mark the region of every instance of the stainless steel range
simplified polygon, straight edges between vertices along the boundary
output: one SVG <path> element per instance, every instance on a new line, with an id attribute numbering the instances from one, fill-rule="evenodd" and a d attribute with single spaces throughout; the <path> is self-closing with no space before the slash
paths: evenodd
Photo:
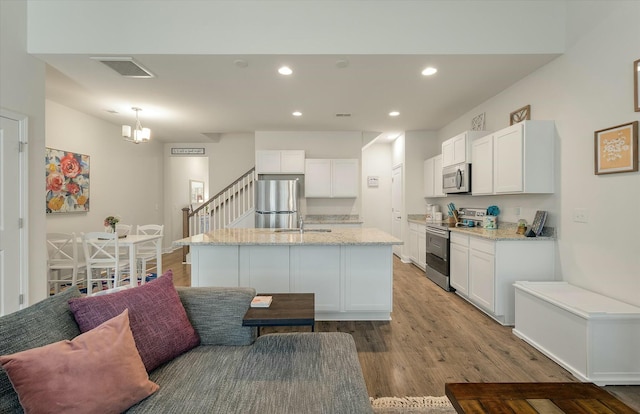
<path id="1" fill-rule="evenodd" d="M 449 249 L 449 241 L 450 227 L 456 227 L 446 221 L 441 223 L 426 223 L 426 276 L 446 291 L 454 291 L 455 289 L 450 286 L 449 278 L 450 274 Z M 466 226 L 472 227 L 481 225 L 487 209 L 475 208 L 458 208 L 459 223 L 456 226 Z"/>

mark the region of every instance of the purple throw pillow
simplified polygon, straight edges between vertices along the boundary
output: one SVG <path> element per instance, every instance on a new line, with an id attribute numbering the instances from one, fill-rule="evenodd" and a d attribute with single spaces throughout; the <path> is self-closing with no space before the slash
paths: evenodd
<path id="1" fill-rule="evenodd" d="M 173 283 L 173 272 L 169 270 L 155 280 L 138 287 L 117 292 L 108 295 L 77 298 L 69 300 L 69 306 L 81 331 L 86 332 L 106 321 L 122 313 L 125 309 L 129 309 L 130 326 L 138 351 L 147 371 L 150 372 L 158 366 L 199 345 L 200 339 L 190 322 Z"/>

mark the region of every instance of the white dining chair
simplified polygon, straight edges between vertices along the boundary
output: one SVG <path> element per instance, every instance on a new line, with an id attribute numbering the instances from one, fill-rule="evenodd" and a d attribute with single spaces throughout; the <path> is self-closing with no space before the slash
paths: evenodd
<path id="1" fill-rule="evenodd" d="M 81 251 L 78 247 L 77 237 L 75 233 L 63 233 L 54 232 L 46 234 L 48 276 L 49 290 L 53 289 L 54 293 L 58 293 L 62 285 L 78 285 L 83 279 L 79 279 L 80 274 L 86 275 L 86 266 Z"/>
<path id="2" fill-rule="evenodd" d="M 103 282 L 106 282 L 108 288 L 118 287 L 125 278 L 125 274 L 130 273 L 130 261 L 126 254 L 121 253 L 119 246 L 117 233 L 99 232 L 90 232 L 82 235 L 82 239 L 87 271 L 87 295 L 92 296 L 94 282 L 101 291 Z"/>
<path id="3" fill-rule="evenodd" d="M 115 227 L 116 233 L 117 233 L 119 237 L 125 236 L 131 234 L 132 228 L 133 230 L 133 225 L 117 223 Z"/>
<path id="4" fill-rule="evenodd" d="M 146 280 L 147 264 L 149 262 L 157 261 L 156 242 L 146 242 L 148 243 L 143 243 L 137 246 L 136 256 L 139 272 L 137 273 L 141 275 L 140 283 L 144 284 Z M 138 225 L 136 232 L 139 235 L 163 235 L 164 225 L 150 224 L 145 225 Z M 157 262 L 156 265 L 151 267 L 150 269 L 157 268 Z"/>

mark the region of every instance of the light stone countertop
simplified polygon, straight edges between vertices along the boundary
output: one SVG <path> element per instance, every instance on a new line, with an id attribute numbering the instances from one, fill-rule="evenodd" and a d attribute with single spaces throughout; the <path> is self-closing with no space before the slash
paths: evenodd
<path id="1" fill-rule="evenodd" d="M 498 229 L 486 229 L 479 227 L 453 227 L 449 229 L 452 232 L 460 233 L 483 238 L 495 241 L 546 241 L 555 240 L 555 233 L 554 228 L 548 227 L 544 227 L 542 235 L 538 237 L 528 237 L 516 233 L 517 227 L 516 223 L 499 223 Z"/>
<path id="2" fill-rule="evenodd" d="M 253 245 L 381 245 L 403 245 L 402 241 L 381 230 L 374 228 L 332 228 L 330 232 L 317 232 L 309 231 L 302 234 L 298 232 L 277 232 L 272 229 L 249 228 L 245 229 L 237 228 L 215 230 L 208 233 L 200 234 L 174 241 L 172 246 L 198 246 Z"/>

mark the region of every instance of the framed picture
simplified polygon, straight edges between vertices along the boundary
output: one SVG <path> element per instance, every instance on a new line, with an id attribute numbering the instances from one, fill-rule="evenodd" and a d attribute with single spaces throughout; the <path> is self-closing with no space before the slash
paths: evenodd
<path id="1" fill-rule="evenodd" d="M 204 182 L 196 180 L 190 180 L 190 203 L 194 204 L 204 203 Z"/>
<path id="2" fill-rule="evenodd" d="M 471 126 L 471 130 L 476 131 L 483 131 L 485 127 L 485 113 L 483 112 L 472 119 Z"/>
<path id="3" fill-rule="evenodd" d="M 523 121 L 532 119 L 531 118 L 531 105 L 527 105 L 523 107 L 516 110 L 510 114 L 510 126 Z"/>
<path id="4" fill-rule="evenodd" d="M 640 112 L 640 84 L 639 80 L 640 74 L 640 58 L 634 62 L 633 66 L 634 78 L 634 109 L 636 112 Z"/>
<path id="5" fill-rule="evenodd" d="M 63 213 L 88 212 L 90 204 L 89 186 L 90 182 L 90 156 L 51 148 L 46 148 L 45 157 L 46 181 L 46 213 Z"/>
<path id="6" fill-rule="evenodd" d="M 595 131 L 595 175 L 638 171 L 638 120 L 630 123 L 617 126 L 597 131 Z"/>

